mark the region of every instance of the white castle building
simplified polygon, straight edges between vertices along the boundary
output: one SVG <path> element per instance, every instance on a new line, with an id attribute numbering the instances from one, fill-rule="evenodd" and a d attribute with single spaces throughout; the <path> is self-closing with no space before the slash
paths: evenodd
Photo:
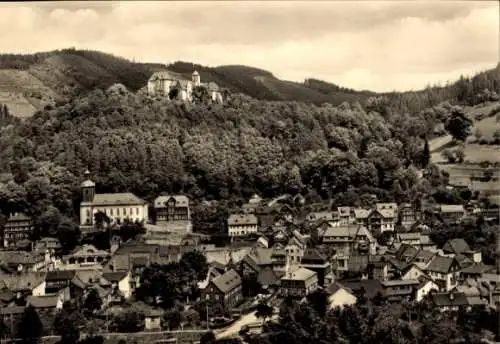
<path id="1" fill-rule="evenodd" d="M 162 71 L 160 72 L 156 72 L 148 79 L 147 90 L 149 95 L 156 96 L 167 96 L 171 99 L 176 99 L 186 101 L 192 101 L 193 97 L 193 92 L 196 87 L 202 87 L 206 89 L 213 102 L 222 102 L 222 95 L 219 87 L 215 82 L 201 83 L 200 74 L 196 71 L 192 72 L 192 80 L 186 80 L 175 76 L 171 73 L 167 71 Z"/>

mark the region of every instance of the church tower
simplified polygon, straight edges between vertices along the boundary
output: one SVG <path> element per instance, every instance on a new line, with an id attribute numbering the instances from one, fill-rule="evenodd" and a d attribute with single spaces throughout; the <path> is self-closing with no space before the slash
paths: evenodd
<path id="1" fill-rule="evenodd" d="M 93 202 L 95 194 L 95 183 L 91 180 L 90 179 L 90 173 L 87 169 L 84 174 L 85 178 L 81 185 L 82 193 L 82 201 L 85 202 Z"/>
<path id="2" fill-rule="evenodd" d="M 201 85 L 201 81 L 199 73 L 195 70 L 192 74 L 192 79 L 193 87 L 199 87 Z"/>

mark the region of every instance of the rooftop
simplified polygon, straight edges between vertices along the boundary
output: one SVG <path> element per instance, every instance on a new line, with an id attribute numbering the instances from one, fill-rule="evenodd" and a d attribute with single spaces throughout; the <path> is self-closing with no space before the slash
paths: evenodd
<path id="1" fill-rule="evenodd" d="M 189 206 L 189 200 L 187 196 L 181 195 L 163 195 L 165 196 L 160 196 L 155 199 L 154 204 L 155 208 L 163 208 L 167 206 L 167 202 L 168 202 L 172 199 L 174 202 L 176 207 L 185 207 Z"/>
<path id="2" fill-rule="evenodd" d="M 105 193 L 103 194 L 95 194 L 93 202 L 90 202 L 90 204 L 103 206 L 110 205 L 143 205 L 147 203 L 138 197 L 131 193 Z M 84 204 L 86 203 L 81 203 Z"/>
<path id="3" fill-rule="evenodd" d="M 228 222 L 227 220 L 229 226 L 234 225 L 256 225 L 258 224 L 258 220 L 256 216 L 252 214 L 231 214 L 228 219 Z"/>
<path id="4" fill-rule="evenodd" d="M 232 269 L 213 279 L 212 281 L 219 291 L 226 293 L 241 285 L 242 280 L 238 273 L 233 269 Z"/>
<path id="5" fill-rule="evenodd" d="M 317 275 L 317 273 L 311 270 L 304 268 L 300 268 L 288 274 L 285 274 L 282 278 L 282 280 L 297 280 L 304 281 L 309 279 L 316 275 Z"/>

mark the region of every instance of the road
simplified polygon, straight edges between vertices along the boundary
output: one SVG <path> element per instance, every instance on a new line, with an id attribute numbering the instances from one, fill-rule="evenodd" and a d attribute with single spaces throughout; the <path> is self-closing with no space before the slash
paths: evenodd
<path id="1" fill-rule="evenodd" d="M 239 332 L 243 326 L 258 323 L 262 323 L 262 319 L 256 317 L 256 311 L 243 315 L 243 316 L 234 323 L 228 327 L 220 330 L 216 331 L 216 338 L 218 339 L 231 337 L 236 336 L 240 333 Z M 274 320 L 278 319 L 278 315 L 274 315 L 270 320 Z"/>
<path id="2" fill-rule="evenodd" d="M 448 135 L 440 137 L 430 140 L 429 143 L 429 148 L 430 152 L 433 152 L 437 150 L 446 145 L 452 141 L 452 139 L 451 135 Z"/>

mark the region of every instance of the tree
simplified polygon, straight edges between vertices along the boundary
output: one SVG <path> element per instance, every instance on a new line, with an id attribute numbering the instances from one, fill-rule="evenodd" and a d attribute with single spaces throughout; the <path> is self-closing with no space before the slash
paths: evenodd
<path id="1" fill-rule="evenodd" d="M 81 233 L 78 227 L 73 220 L 68 218 L 64 218 L 61 222 L 58 227 L 58 237 L 62 248 L 67 251 L 74 249 L 80 240 Z"/>
<path id="2" fill-rule="evenodd" d="M 470 129 L 473 122 L 465 116 L 463 109 L 459 107 L 455 107 L 451 112 L 451 113 L 445 124 L 445 128 L 454 139 L 460 141 L 465 141 L 470 134 Z"/>
<path id="3" fill-rule="evenodd" d="M 210 331 L 203 334 L 200 339 L 200 344 L 215 344 L 216 342 L 216 338 L 215 334 L 211 331 Z"/>
<path id="4" fill-rule="evenodd" d="M 106 224 L 107 226 L 110 224 L 111 220 L 104 212 L 100 211 L 99 211 L 95 213 L 94 218 L 95 224 L 97 228 L 102 229 L 103 229 Z"/>
<path id="5" fill-rule="evenodd" d="M 273 308 L 270 306 L 262 302 L 258 304 L 256 310 L 256 317 L 264 319 L 263 320 L 263 324 L 265 321 L 265 320 L 273 315 Z"/>
<path id="6" fill-rule="evenodd" d="M 421 156 L 420 163 L 422 168 L 426 168 L 429 164 L 431 156 L 430 153 L 429 144 L 427 139 L 425 139 L 425 142 L 423 150 L 421 154 Z"/>
<path id="7" fill-rule="evenodd" d="M 87 312 L 90 316 L 91 315 L 96 311 L 101 309 L 102 305 L 102 301 L 97 290 L 95 289 L 90 289 L 90 290 L 86 296 L 84 302 L 84 308 Z"/>
<path id="8" fill-rule="evenodd" d="M 70 307 L 65 307 L 60 311 L 59 311 L 54 320 L 54 329 L 55 333 L 61 336 L 61 344 L 75 344 L 78 340 L 80 336 L 80 325 L 82 325 L 82 321 L 83 315 L 74 308 Z"/>
<path id="9" fill-rule="evenodd" d="M 182 255 L 180 262 L 181 268 L 187 271 L 193 271 L 195 275 L 197 280 L 201 280 L 205 279 L 208 271 L 208 264 L 205 255 L 200 252 L 196 250 L 194 251 L 187 252 Z"/>
<path id="10" fill-rule="evenodd" d="M 328 297 L 327 293 L 323 290 L 316 290 L 316 291 L 308 295 L 307 299 L 310 304 L 315 311 L 317 312 L 320 317 L 324 317 L 328 309 L 328 303 L 329 305 Z"/>
<path id="11" fill-rule="evenodd" d="M 124 333 L 131 332 L 138 332 L 143 330 L 144 326 L 144 314 L 140 313 L 133 310 L 127 310 L 113 317 L 111 323 L 111 327 L 113 331 L 118 332 Z"/>
<path id="12" fill-rule="evenodd" d="M 38 343 L 40 338 L 43 333 L 43 325 L 37 312 L 35 308 L 29 305 L 24 311 L 20 322 L 17 329 L 17 337 L 21 339 L 22 343 L 27 344 L 31 344 Z"/>

